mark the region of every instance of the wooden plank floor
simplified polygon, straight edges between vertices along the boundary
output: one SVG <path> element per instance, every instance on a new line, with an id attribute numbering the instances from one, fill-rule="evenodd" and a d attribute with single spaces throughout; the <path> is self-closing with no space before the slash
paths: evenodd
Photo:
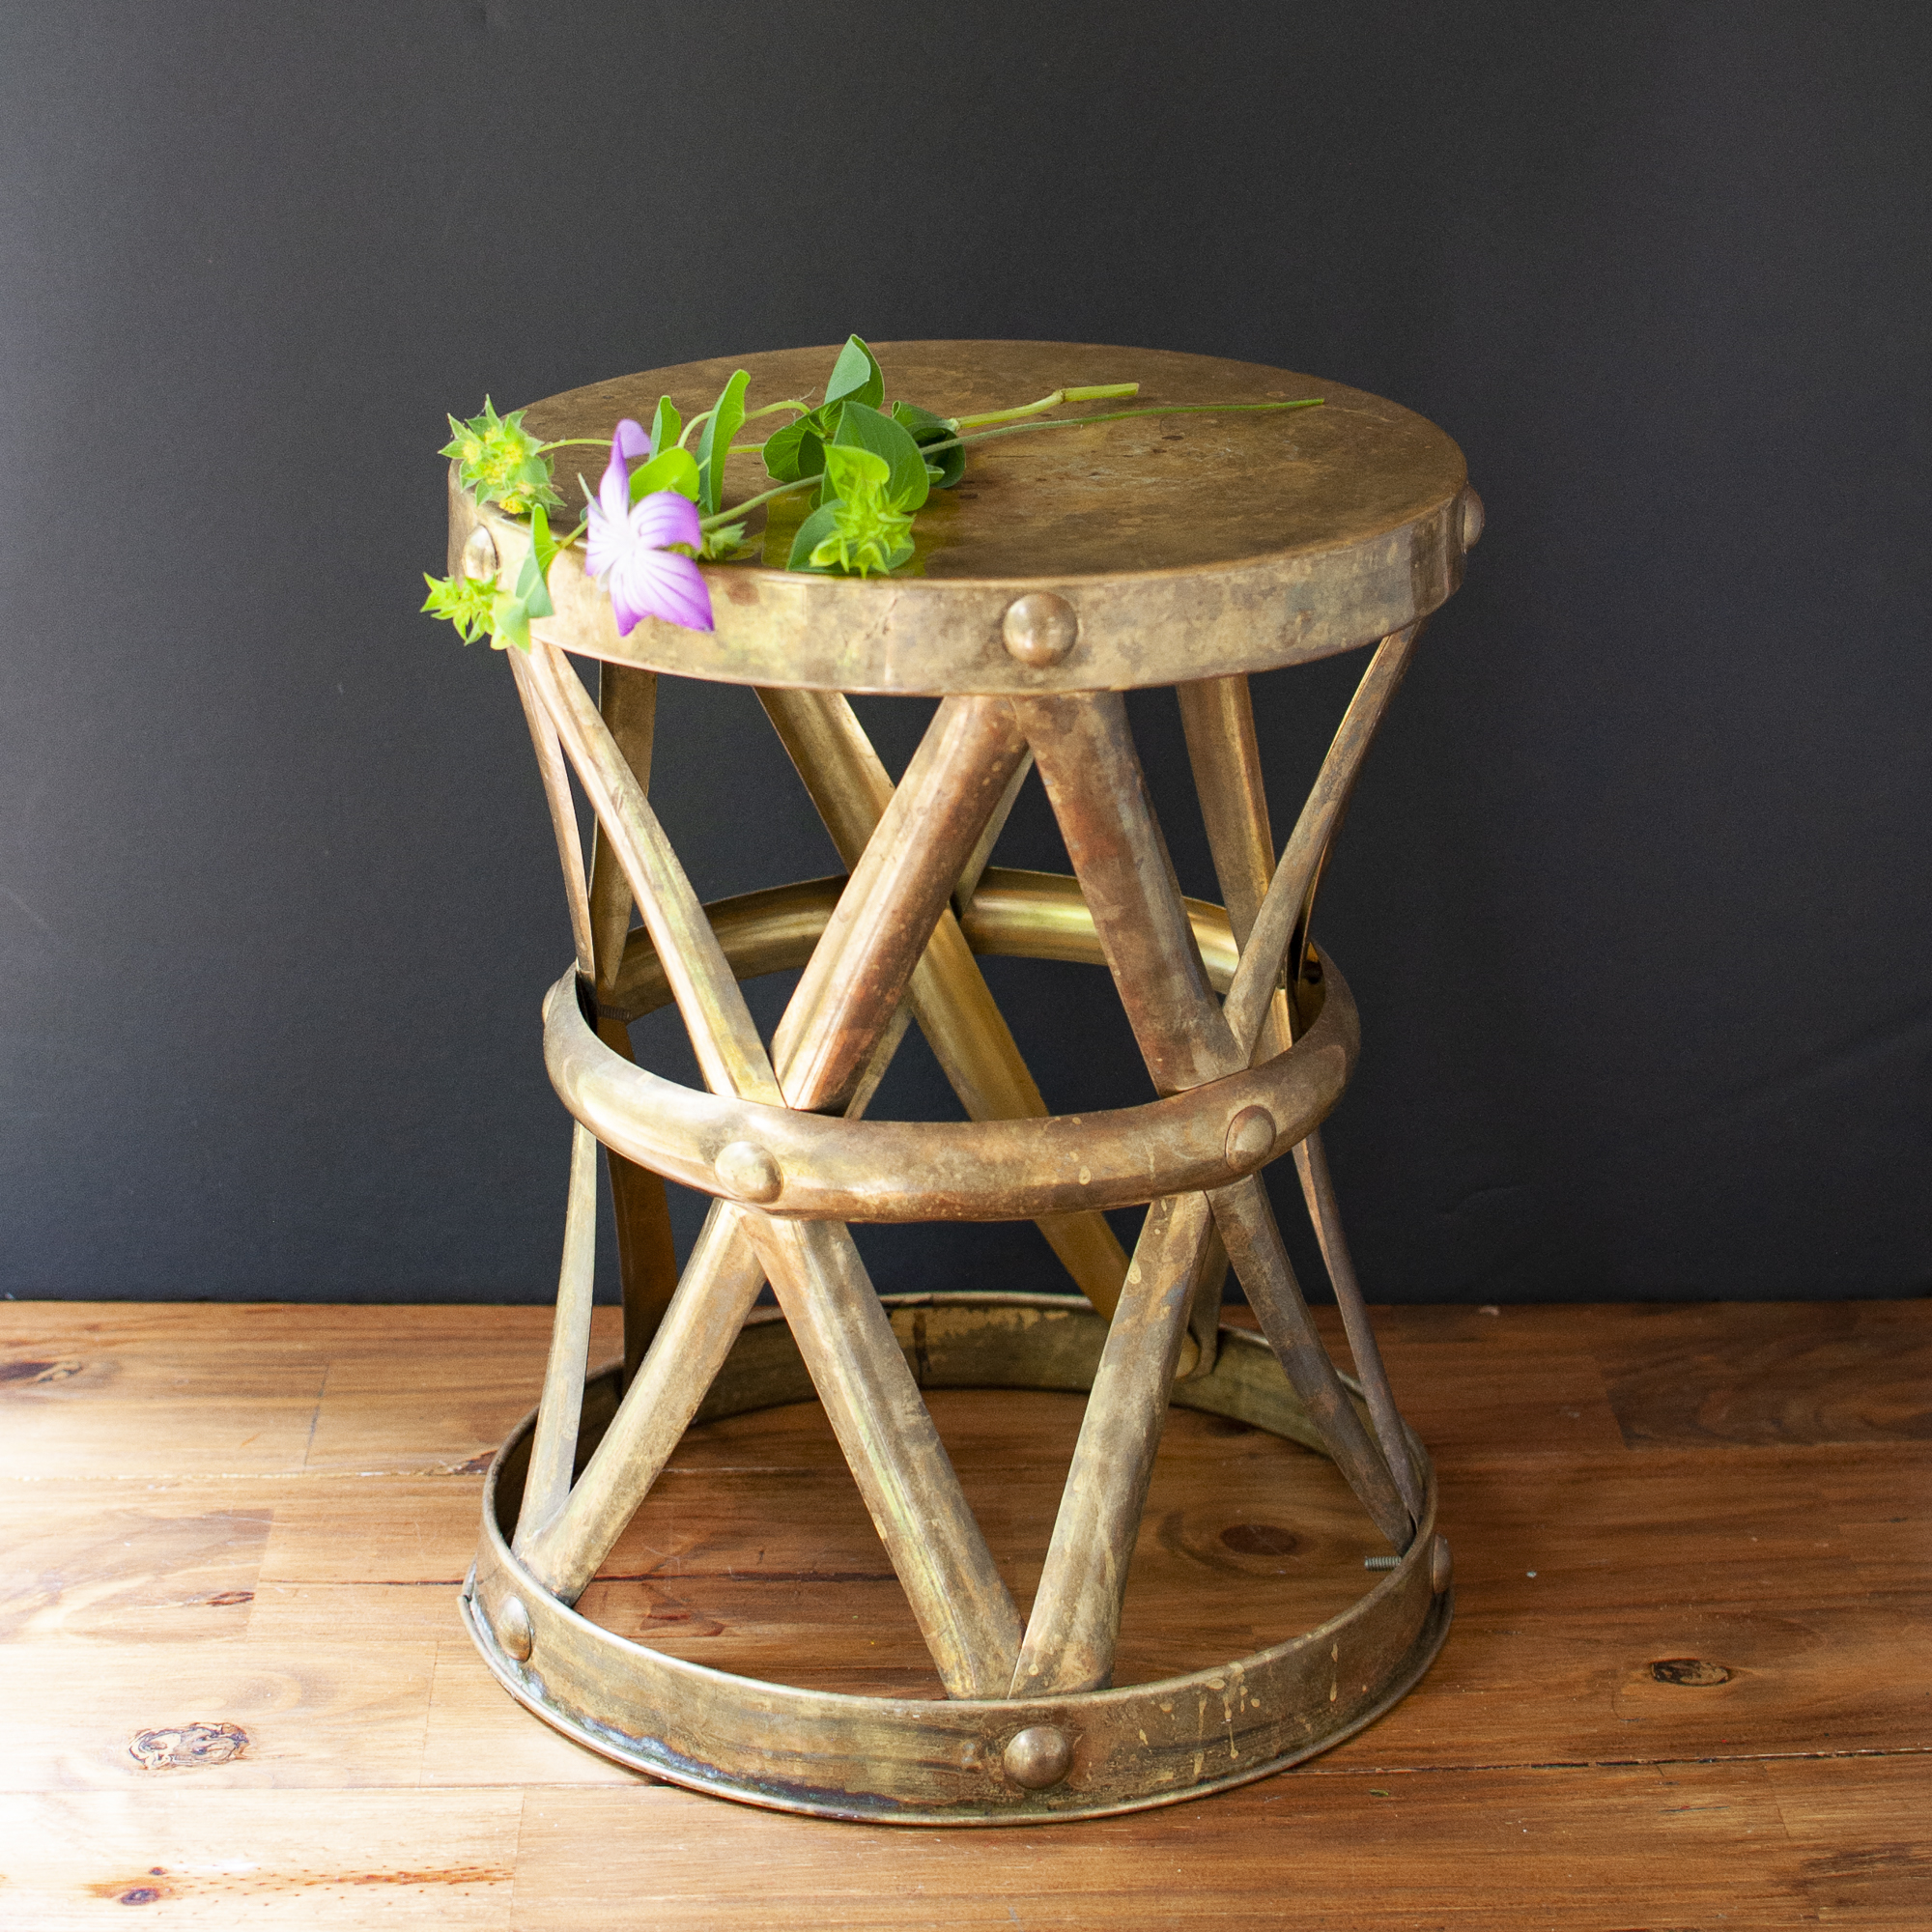
<path id="1" fill-rule="evenodd" d="M 446 1928 L 1065 1927 L 1560 1928 L 1570 1932 L 1932 1924 L 1932 1301 L 1380 1312 L 1396 1389 L 1437 1459 L 1459 1588 L 1456 1629 L 1429 1678 L 1391 1717 L 1310 1766 L 1219 1797 L 1121 1819 L 1020 1831 L 899 1831 L 775 1816 L 632 1776 L 557 1738 L 500 1693 L 459 1629 L 454 1599 L 473 1548 L 481 1466 L 538 1388 L 548 1318 L 543 1310 L 0 1304 L 0 1927 L 127 1923 L 325 1927 L 423 1923 Z M 721 1666 L 856 1689 L 933 1690 L 908 1614 L 817 1411 L 794 1407 L 696 1431 L 584 1605 L 612 1626 Z M 1122 1678 L 1197 1665 L 1287 1634 L 1361 1589 L 1370 1534 L 1322 1463 L 1237 1426 L 1176 1414 L 1135 1560 Z M 965 1485 L 1022 1601 L 1032 1586 L 1079 1409 L 1074 1397 L 952 1392 L 933 1404 Z M 145 1768 L 133 1740 L 195 1723 L 221 1727 L 199 1766 Z M 614 1321 L 600 1310 L 600 1357 L 615 1351 Z"/>

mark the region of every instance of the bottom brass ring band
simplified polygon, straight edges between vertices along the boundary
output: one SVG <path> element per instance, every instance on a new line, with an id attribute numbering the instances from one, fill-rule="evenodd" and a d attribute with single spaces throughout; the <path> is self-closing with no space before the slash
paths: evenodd
<path id="1" fill-rule="evenodd" d="M 996 1701 L 871 1698 L 751 1680 L 666 1655 L 610 1633 L 546 1594 L 509 1550 L 529 1450 L 533 1414 L 504 1443 L 484 1485 L 482 1548 L 461 1599 L 465 1623 L 489 1665 L 513 1696 L 560 1731 L 611 1759 L 682 1785 L 782 1810 L 865 1822 L 949 1826 L 1028 1824 L 1104 1815 L 1189 1799 L 1265 1776 L 1314 1755 L 1375 1721 L 1420 1679 L 1446 1636 L 1452 1611 L 1446 1548 L 1435 1536 L 1436 1480 L 1420 1442 L 1409 1436 L 1427 1484 L 1424 1513 L 1408 1550 L 1351 1607 L 1308 1633 L 1234 1662 L 1179 1677 L 1088 1693 Z M 884 1297 L 886 1309 L 923 1387 L 1090 1388 L 1107 1328 L 1102 1317 L 1069 1297 L 1013 1293 Z M 1175 1405 L 1233 1418 L 1319 1449 L 1318 1435 L 1264 1340 L 1246 1329 L 1223 1328 L 1215 1369 L 1174 1389 Z M 747 1324 L 697 1420 L 813 1399 L 812 1386 L 781 1318 L 763 1310 Z M 586 1388 L 580 1449 L 586 1454 L 615 1410 L 618 1370 L 594 1376 Z"/>

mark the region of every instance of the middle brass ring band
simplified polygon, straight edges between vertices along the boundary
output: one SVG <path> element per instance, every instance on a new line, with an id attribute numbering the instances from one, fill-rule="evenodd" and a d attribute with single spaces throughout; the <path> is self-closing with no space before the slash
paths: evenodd
<path id="1" fill-rule="evenodd" d="M 583 1014 L 574 969 L 557 981 L 544 1001 L 545 1061 L 554 1088 L 573 1116 L 618 1154 L 693 1189 L 729 1199 L 754 1199 L 765 1212 L 796 1218 L 865 1222 L 1028 1219 L 1089 1208 L 1110 1208 L 1225 1186 L 1303 1140 L 1337 1105 L 1358 1051 L 1355 1005 L 1334 965 L 1313 954 L 1316 984 L 1302 988 L 1306 1033 L 1287 1051 L 1256 1067 L 1132 1108 L 1018 1120 L 943 1122 L 857 1120 L 800 1112 L 688 1088 L 637 1065 L 603 1043 Z M 961 923 L 975 952 L 1105 964 L 1092 917 L 1070 876 L 989 871 Z M 744 895 L 706 907 L 726 958 L 740 980 L 801 963 L 824 928 L 843 881 L 835 878 Z M 641 932 L 634 932 L 621 980 L 627 1019 L 667 1003 L 670 995 Z M 1187 901 L 1210 982 L 1225 991 L 1236 957 L 1223 909 Z M 732 1183 L 746 1170 L 762 1177 L 754 1196 Z M 1256 1109 L 1274 1125 L 1271 1142 L 1257 1134 Z"/>

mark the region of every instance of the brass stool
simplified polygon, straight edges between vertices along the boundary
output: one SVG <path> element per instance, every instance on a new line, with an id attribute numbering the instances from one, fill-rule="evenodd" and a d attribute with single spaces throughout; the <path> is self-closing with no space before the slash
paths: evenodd
<path id="1" fill-rule="evenodd" d="M 890 1823 L 991 1824 L 1090 1816 L 1196 1796 L 1302 1760 L 1375 1719 L 1420 1677 L 1447 1634 L 1451 1574 L 1428 1455 L 1397 1414 L 1348 1256 L 1319 1135 L 1356 1054 L 1356 1013 L 1344 980 L 1307 937 L 1315 888 L 1362 758 L 1429 613 L 1454 590 L 1482 515 L 1455 443 L 1423 419 L 1376 397 L 1253 365 L 1157 352 L 1032 343 L 910 343 L 880 350 L 894 391 L 962 414 L 1073 383 L 1141 382 L 1144 405 L 1326 396 L 1319 411 L 1168 417 L 997 440 L 921 518 L 915 575 L 865 582 L 733 564 L 710 569 L 714 634 L 646 620 L 625 639 L 576 551 L 559 557 L 531 653 L 509 652 L 554 817 L 578 952 L 544 1006 L 546 1065 L 577 1125 L 554 1335 L 540 1405 L 495 1460 L 464 1614 L 479 1649 L 513 1696 L 594 1750 L 682 1784 L 781 1808 Z M 860 1697 L 738 1678 L 615 1636 L 572 1609 L 692 1422 L 817 1396 L 930 1647 L 944 1699 Z M 1360 1602 L 1312 1632 L 1208 1671 L 1109 1689 L 1126 1570 L 1169 1402 L 1255 1424 L 1331 1457 L 1392 1551 Z M 646 799 L 657 673 L 754 685 L 850 872 L 700 906 Z M 922 1399 L 921 1386 L 1092 1390 L 1038 1590 L 1023 1619 L 996 1569 Z M 1050 1117 L 979 971 L 976 952 L 1092 962 L 1110 969 L 1159 1097 L 1117 1111 Z M 1085 1295 L 878 1296 L 857 1256 L 848 1222 L 1035 1218 Z M 1369 643 L 1377 648 L 1277 865 L 1245 678 Z M 1174 684 L 1226 910 L 1182 898 L 1146 791 L 1121 692 Z M 545 438 L 603 436 L 665 393 L 702 409 L 736 365 L 720 359 L 619 378 L 534 405 L 526 425 Z M 1293 1152 L 1360 1377 L 1339 1377 L 1310 1321 L 1259 1173 Z M 598 1144 L 609 1155 L 624 1276 L 626 1361 L 587 1376 Z M 916 1021 L 970 1118 L 926 1124 L 863 1118 L 893 1050 Z M 990 849 L 1030 766 L 1037 764 L 1072 860 L 1072 878 L 991 867 Z M 937 715 L 895 788 L 841 692 L 938 696 Z M 451 484 L 451 567 L 514 579 L 527 533 Z M 627 1022 L 674 1000 L 709 1091 L 684 1089 L 633 1063 Z M 756 396 L 799 396 L 833 351 L 745 357 Z M 737 980 L 791 966 L 804 972 L 768 1050 Z M 715 1197 L 677 1279 L 660 1175 Z M 1218 1322 L 1230 1259 L 1266 1339 Z M 1099 1210 L 1151 1203 L 1130 1262 Z M 598 821 L 587 876 L 567 775 L 574 770 Z M 563 653 L 603 661 L 595 702 Z M 780 1309 L 753 1311 L 768 1278 Z"/>

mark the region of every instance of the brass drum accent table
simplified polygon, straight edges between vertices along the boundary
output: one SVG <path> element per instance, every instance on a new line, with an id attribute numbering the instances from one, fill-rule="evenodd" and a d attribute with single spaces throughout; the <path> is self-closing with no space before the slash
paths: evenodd
<path id="1" fill-rule="evenodd" d="M 993 440 L 921 517 L 911 574 L 868 582 L 741 564 L 707 568 L 717 624 L 709 636 L 649 620 L 620 639 L 608 600 L 567 552 L 530 654 L 509 652 L 554 815 L 578 952 L 544 1006 L 546 1066 L 576 1125 L 555 1329 L 540 1405 L 495 1460 L 464 1613 L 475 1642 L 511 1694 L 596 1751 L 681 1784 L 784 1809 L 880 1822 L 996 1825 L 1097 1815 L 1197 1796 L 1297 1762 L 1373 1721 L 1420 1678 L 1448 1630 L 1451 1574 L 1428 1455 L 1397 1413 L 1350 1262 L 1317 1127 L 1340 1099 L 1358 1043 L 1348 985 L 1307 936 L 1317 884 L 1363 756 L 1430 612 L 1454 591 L 1482 516 L 1456 444 L 1421 417 L 1370 395 L 1254 364 L 1085 345 L 963 342 L 880 345 L 891 391 L 961 415 L 1070 384 L 1140 381 L 1144 405 L 1325 397 L 1325 408 L 1244 415 L 1178 415 Z M 735 1677 L 615 1636 L 573 1609 L 691 1423 L 817 1396 L 928 1643 L 943 1698 L 841 1695 Z M 1208 1671 L 1109 1689 L 1127 1567 L 1169 1403 L 1250 1422 L 1332 1458 L 1390 1550 L 1357 1604 L 1314 1631 Z M 646 798 L 657 676 L 753 685 L 850 873 L 700 905 Z M 1022 1617 L 968 1508 L 921 1394 L 932 1386 L 1091 1390 L 1039 1586 Z M 1112 973 L 1157 1097 L 1116 1112 L 1050 1116 L 978 970 L 978 952 L 1091 962 Z M 1085 1296 L 1007 1293 L 880 1297 L 865 1272 L 848 1223 L 1035 1218 Z M 1276 862 L 1246 675 L 1370 645 L 1366 673 Z M 1182 898 L 1150 803 L 1121 693 L 1174 685 L 1225 908 Z M 721 358 L 613 380 L 534 405 L 526 425 L 545 438 L 603 437 L 668 392 L 689 416 L 742 364 Z M 1293 1154 L 1359 1375 L 1339 1376 L 1308 1318 L 1260 1173 Z M 866 1107 L 907 1024 L 923 1029 L 969 1118 L 940 1124 L 867 1120 Z M 599 1144 L 610 1159 L 625 1294 L 625 1362 L 587 1371 Z M 991 867 L 992 844 L 1029 767 L 1037 767 L 1073 864 L 1071 877 Z M 528 533 L 451 484 L 450 567 L 513 582 Z M 843 693 L 936 696 L 937 714 L 895 787 Z M 708 1091 L 677 1086 L 633 1062 L 627 1022 L 675 1001 Z M 806 394 L 834 349 L 745 356 L 756 398 Z M 804 970 L 769 1047 L 752 1022 L 738 980 L 786 967 Z M 660 1176 L 714 1197 L 702 1233 L 677 1274 Z M 1263 1335 L 1219 1324 L 1230 1260 Z M 1100 1210 L 1151 1203 L 1131 1259 Z M 573 772 L 597 820 L 587 868 L 569 784 Z M 595 700 L 566 654 L 602 661 Z"/>

